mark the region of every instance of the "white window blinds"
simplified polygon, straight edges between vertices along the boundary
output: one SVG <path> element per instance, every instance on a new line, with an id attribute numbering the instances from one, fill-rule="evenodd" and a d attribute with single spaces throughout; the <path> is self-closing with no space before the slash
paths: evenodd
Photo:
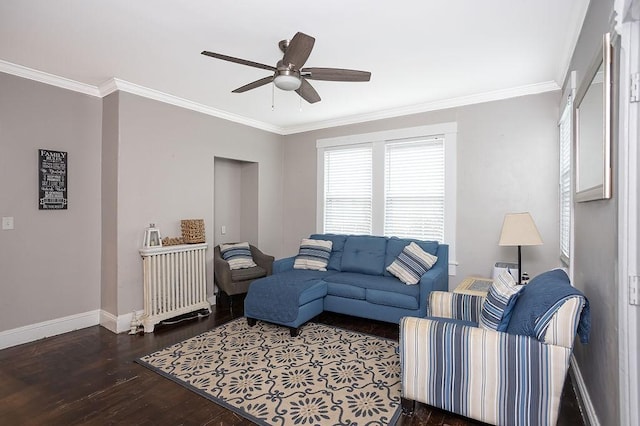
<path id="1" fill-rule="evenodd" d="M 368 145 L 335 150 L 327 150 L 324 154 L 324 232 L 328 233 L 351 234 L 372 234 L 372 147 Z"/>
<path id="2" fill-rule="evenodd" d="M 445 213 L 445 174 L 444 141 L 441 137 L 432 139 L 387 143 L 385 153 L 385 200 L 384 235 L 427 240 L 444 241 Z"/>
<path id="3" fill-rule="evenodd" d="M 571 150 L 572 104 L 570 98 L 565 107 L 559 123 L 559 192 L 560 248 L 560 253 L 561 257 L 565 262 L 569 262 L 570 250 L 571 212 Z"/>

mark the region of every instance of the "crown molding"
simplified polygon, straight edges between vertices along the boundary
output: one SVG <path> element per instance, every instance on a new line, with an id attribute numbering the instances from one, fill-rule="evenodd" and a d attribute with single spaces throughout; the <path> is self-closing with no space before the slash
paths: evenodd
<path id="1" fill-rule="evenodd" d="M 377 120 L 385 119 L 420 113 L 500 100 L 517 97 L 560 90 L 560 88 L 555 81 L 549 81 L 540 83 L 512 88 L 448 99 L 418 104 L 397 108 L 340 118 L 339 119 L 322 121 L 299 126 L 286 127 L 283 134 L 287 135 L 333 127 L 342 126 Z"/>
<path id="2" fill-rule="evenodd" d="M 183 108 L 191 110 L 212 116 L 252 127 L 278 134 L 283 134 L 283 128 L 228 112 L 214 108 L 153 89 L 145 87 L 116 78 L 113 78 L 101 84 L 98 89 L 102 97 L 103 97 L 118 90 Z"/>
<path id="3" fill-rule="evenodd" d="M 10 74 L 62 88 L 102 98 L 116 91 L 122 91 L 237 123 L 281 135 L 287 135 L 390 118 L 498 100 L 558 90 L 561 89 L 555 81 L 551 81 L 460 97 L 418 104 L 402 107 L 322 121 L 296 126 L 281 127 L 217 109 L 205 105 L 116 78 L 112 78 L 104 82 L 97 87 L 19 65 L 0 60 L 0 71 Z"/>
<path id="4" fill-rule="evenodd" d="M 36 81 L 50 85 L 97 97 L 101 97 L 97 87 L 90 85 L 30 68 L 0 60 L 0 72 L 1 72 Z"/>

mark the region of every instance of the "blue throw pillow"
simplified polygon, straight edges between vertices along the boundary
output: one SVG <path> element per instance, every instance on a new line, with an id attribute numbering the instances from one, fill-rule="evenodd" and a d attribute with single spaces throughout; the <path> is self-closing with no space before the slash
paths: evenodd
<path id="1" fill-rule="evenodd" d="M 479 322 L 481 328 L 494 330 L 503 332 L 507 330 L 512 310 L 521 289 L 516 285 L 515 281 L 509 272 L 504 271 L 495 279 L 490 289 L 484 302 Z"/>

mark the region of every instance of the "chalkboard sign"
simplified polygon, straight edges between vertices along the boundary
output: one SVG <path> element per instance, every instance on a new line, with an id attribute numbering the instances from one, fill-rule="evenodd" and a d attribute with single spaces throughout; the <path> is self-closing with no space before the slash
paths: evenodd
<path id="1" fill-rule="evenodd" d="M 67 164 L 68 157 L 66 152 L 39 149 L 38 163 L 39 169 L 39 210 L 52 210 L 67 209 L 68 200 L 67 191 Z"/>

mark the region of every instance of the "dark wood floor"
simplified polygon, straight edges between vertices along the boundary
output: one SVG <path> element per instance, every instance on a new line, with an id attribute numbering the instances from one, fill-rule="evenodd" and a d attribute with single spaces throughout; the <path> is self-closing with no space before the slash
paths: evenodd
<path id="1" fill-rule="evenodd" d="M 0 351 L 0 424 L 7 425 L 251 425 L 249 421 L 133 362 L 135 358 L 188 338 L 242 315 L 242 300 L 235 300 L 233 314 L 226 303 L 219 305 L 209 317 L 192 320 L 175 325 L 157 327 L 155 332 L 143 335 L 114 334 L 99 325 Z M 398 339 L 398 325 L 390 324 L 335 314 L 324 313 L 315 320 L 320 322 L 393 339 Z M 418 403 L 415 412 L 411 417 L 401 416 L 397 425 L 476 425 L 473 421 Z M 565 385 L 558 425 L 584 425 L 569 376 Z"/>

